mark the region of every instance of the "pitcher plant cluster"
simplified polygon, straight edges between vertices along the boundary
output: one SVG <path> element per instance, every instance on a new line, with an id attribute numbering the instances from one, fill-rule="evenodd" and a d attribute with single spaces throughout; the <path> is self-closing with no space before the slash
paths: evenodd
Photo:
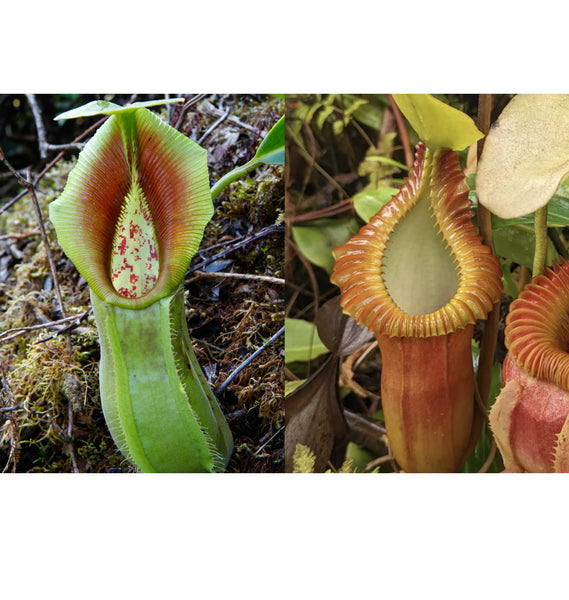
<path id="1" fill-rule="evenodd" d="M 374 147 L 366 156 L 368 163 L 406 172 L 403 180 L 369 176 L 371 195 L 345 199 L 340 210 L 356 211 L 360 219 L 328 219 L 315 244 L 314 258 L 300 257 L 327 271 L 325 282 L 336 296 L 322 303 L 314 323 L 287 318 L 285 364 L 306 360 L 314 345 L 325 358 L 317 369 L 285 392 L 286 471 L 353 471 L 349 459 L 340 467 L 331 464 L 333 452 L 347 455 L 345 440 L 354 439 L 385 454 L 377 460 L 405 472 L 469 472 L 472 456 L 486 455 L 486 467 L 497 457 L 500 472 L 569 472 L 569 251 L 562 232 L 569 224 L 569 95 L 513 95 L 491 125 L 489 95 L 479 96 L 478 125 L 464 112 L 429 94 L 396 94 L 383 97 L 406 143 L 406 166 Z M 186 319 L 184 279 L 215 210 L 213 201 L 223 189 L 261 164 L 285 164 L 285 116 L 266 135 L 252 159 L 210 185 L 206 150 L 165 122 L 149 108 L 183 100 L 176 98 L 125 105 L 96 101 L 57 116 L 58 120 L 100 116 L 108 117 L 83 149 L 60 195 L 48 208 L 61 248 L 88 284 L 100 343 L 100 399 L 109 432 L 122 455 L 142 472 L 225 472 L 234 448 L 233 434 L 193 350 Z M 317 96 L 313 107 L 294 106 L 301 125 L 287 119 L 286 144 L 299 150 L 286 167 L 290 185 L 308 181 L 306 166 L 328 176 L 302 142 L 303 126 L 311 121 L 344 141 L 354 114 L 364 125 L 381 129 L 375 114 L 355 95 L 340 110 L 334 97 Z M 355 365 L 347 359 L 374 339 L 379 349 L 377 400 L 365 419 L 344 407 L 341 363 Z M 289 225 L 287 242 L 300 256 L 310 228 Z M 504 325 L 505 358 L 495 354 L 500 322 Z M 350 385 L 366 398 L 367 390 L 352 378 Z M 330 188 L 342 189 L 337 179 L 327 176 Z M 317 289 L 317 276 L 309 269 L 311 286 Z M 288 197 L 288 219 L 297 208 Z M 368 136 L 358 123 L 357 135 Z"/>
<path id="2" fill-rule="evenodd" d="M 507 472 L 569 472 L 569 263 L 552 264 L 548 227 L 568 226 L 566 207 L 548 218 L 547 206 L 569 172 L 569 145 L 563 131 L 569 131 L 569 98 L 555 95 L 522 95 L 513 97 L 491 130 L 480 131 L 470 117 L 428 94 L 392 95 L 393 106 L 403 114 L 419 139 L 412 167 L 400 188 L 372 214 L 360 231 L 334 249 L 330 281 L 339 288 L 342 311 L 373 333 L 379 345 L 381 360 L 381 410 L 389 453 L 401 470 L 408 472 L 459 472 L 475 449 L 484 428 L 493 435 Z M 517 290 L 506 319 L 505 341 L 508 352 L 502 368 L 502 390 L 495 398 L 489 394 L 489 370 L 501 364 L 493 360 L 500 306 L 506 284 L 506 297 L 514 287 L 509 269 L 505 268 L 502 235 L 505 228 L 533 226 L 532 282 Z M 478 144 L 479 159 L 475 177 L 468 182 L 458 153 Z M 486 320 L 480 352 L 473 339 L 474 326 Z M 306 459 L 301 442 L 297 454 L 286 467 L 298 471 L 298 461 Z M 296 406 L 302 385 L 289 394 L 291 406 Z"/>

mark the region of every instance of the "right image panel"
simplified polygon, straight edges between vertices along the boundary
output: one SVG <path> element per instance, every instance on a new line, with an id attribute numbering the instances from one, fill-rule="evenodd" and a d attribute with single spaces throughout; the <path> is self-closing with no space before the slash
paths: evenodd
<path id="1" fill-rule="evenodd" d="M 569 472 L 569 244 L 569 144 L 561 133 L 569 129 L 569 96 L 552 94 L 317 94 L 286 96 L 286 199 L 285 470 L 300 473 L 434 473 Z"/>

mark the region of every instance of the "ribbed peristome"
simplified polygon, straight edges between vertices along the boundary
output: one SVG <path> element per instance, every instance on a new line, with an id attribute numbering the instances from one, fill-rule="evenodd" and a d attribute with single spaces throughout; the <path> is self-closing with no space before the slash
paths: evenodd
<path id="1" fill-rule="evenodd" d="M 526 286 L 518 298 L 512 302 L 506 321 L 506 346 L 518 365 L 528 374 L 536 378 L 548 381 L 569 392 L 569 261 L 564 261 L 561 266 L 556 264 Z"/>
<path id="2" fill-rule="evenodd" d="M 465 178 L 456 153 L 449 150 L 429 150 L 421 143 L 417 146 L 414 165 L 399 192 L 354 236 L 345 244 L 333 250 L 336 262 L 331 281 L 341 288 L 341 303 L 345 311 L 377 335 L 421 338 L 448 334 L 484 318 L 501 296 L 501 271 L 498 260 L 483 243 L 473 224 Z M 386 262 L 394 232 L 420 201 L 427 202 L 432 224 L 447 255 L 446 262 L 452 261 L 456 270 L 456 288 L 453 294 L 437 308 L 424 314 L 409 314 L 394 301 L 385 278 Z M 422 264 L 422 250 L 420 241 L 408 256 L 412 256 L 416 264 Z M 405 277 L 406 264 L 402 263 L 394 267 L 398 275 Z M 420 294 L 420 283 L 415 276 L 413 283 Z M 428 276 L 436 283 L 437 275 L 436 270 Z M 397 260 L 392 254 L 388 260 Z"/>

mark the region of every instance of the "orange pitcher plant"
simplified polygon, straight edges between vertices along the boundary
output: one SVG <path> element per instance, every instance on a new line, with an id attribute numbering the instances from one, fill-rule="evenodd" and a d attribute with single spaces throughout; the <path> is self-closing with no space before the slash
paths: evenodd
<path id="1" fill-rule="evenodd" d="M 456 472 L 469 454 L 475 414 L 475 385 L 471 345 L 474 322 L 484 318 L 500 298 L 502 286 L 499 261 L 482 241 L 473 223 L 468 190 L 456 150 L 463 149 L 483 136 L 468 116 L 427 95 L 395 95 L 395 100 L 423 141 L 417 145 L 414 165 L 400 190 L 349 242 L 333 250 L 336 261 L 331 281 L 340 287 L 342 309 L 376 334 L 382 357 L 381 394 L 385 423 L 391 451 L 401 468 L 408 472 Z"/>

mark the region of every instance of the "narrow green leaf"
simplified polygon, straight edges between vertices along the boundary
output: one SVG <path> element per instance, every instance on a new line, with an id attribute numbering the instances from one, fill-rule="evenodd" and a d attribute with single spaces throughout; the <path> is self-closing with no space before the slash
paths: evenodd
<path id="1" fill-rule="evenodd" d="M 170 99 L 163 99 L 139 102 L 121 106 L 111 102 L 99 100 L 90 102 L 84 105 L 60 114 L 53 120 L 64 120 L 80 118 L 92 116 L 105 115 L 111 115 L 125 111 L 135 110 L 139 108 L 145 108 L 153 106 L 157 106 L 175 102 L 184 102 L 184 98 L 174 98 Z"/>
<path id="2" fill-rule="evenodd" d="M 401 170 L 405 171 L 409 171 L 411 169 L 406 165 L 388 157 L 382 156 L 375 156 L 366 156 L 366 161 L 378 162 L 392 166 L 394 166 Z"/>
<path id="3" fill-rule="evenodd" d="M 479 131 L 474 122 L 469 116 L 428 94 L 394 94 L 393 97 L 400 109 L 420 138 L 430 149 L 441 148 L 446 148 L 459 151 L 464 149 L 483 137 L 483 133 Z"/>

